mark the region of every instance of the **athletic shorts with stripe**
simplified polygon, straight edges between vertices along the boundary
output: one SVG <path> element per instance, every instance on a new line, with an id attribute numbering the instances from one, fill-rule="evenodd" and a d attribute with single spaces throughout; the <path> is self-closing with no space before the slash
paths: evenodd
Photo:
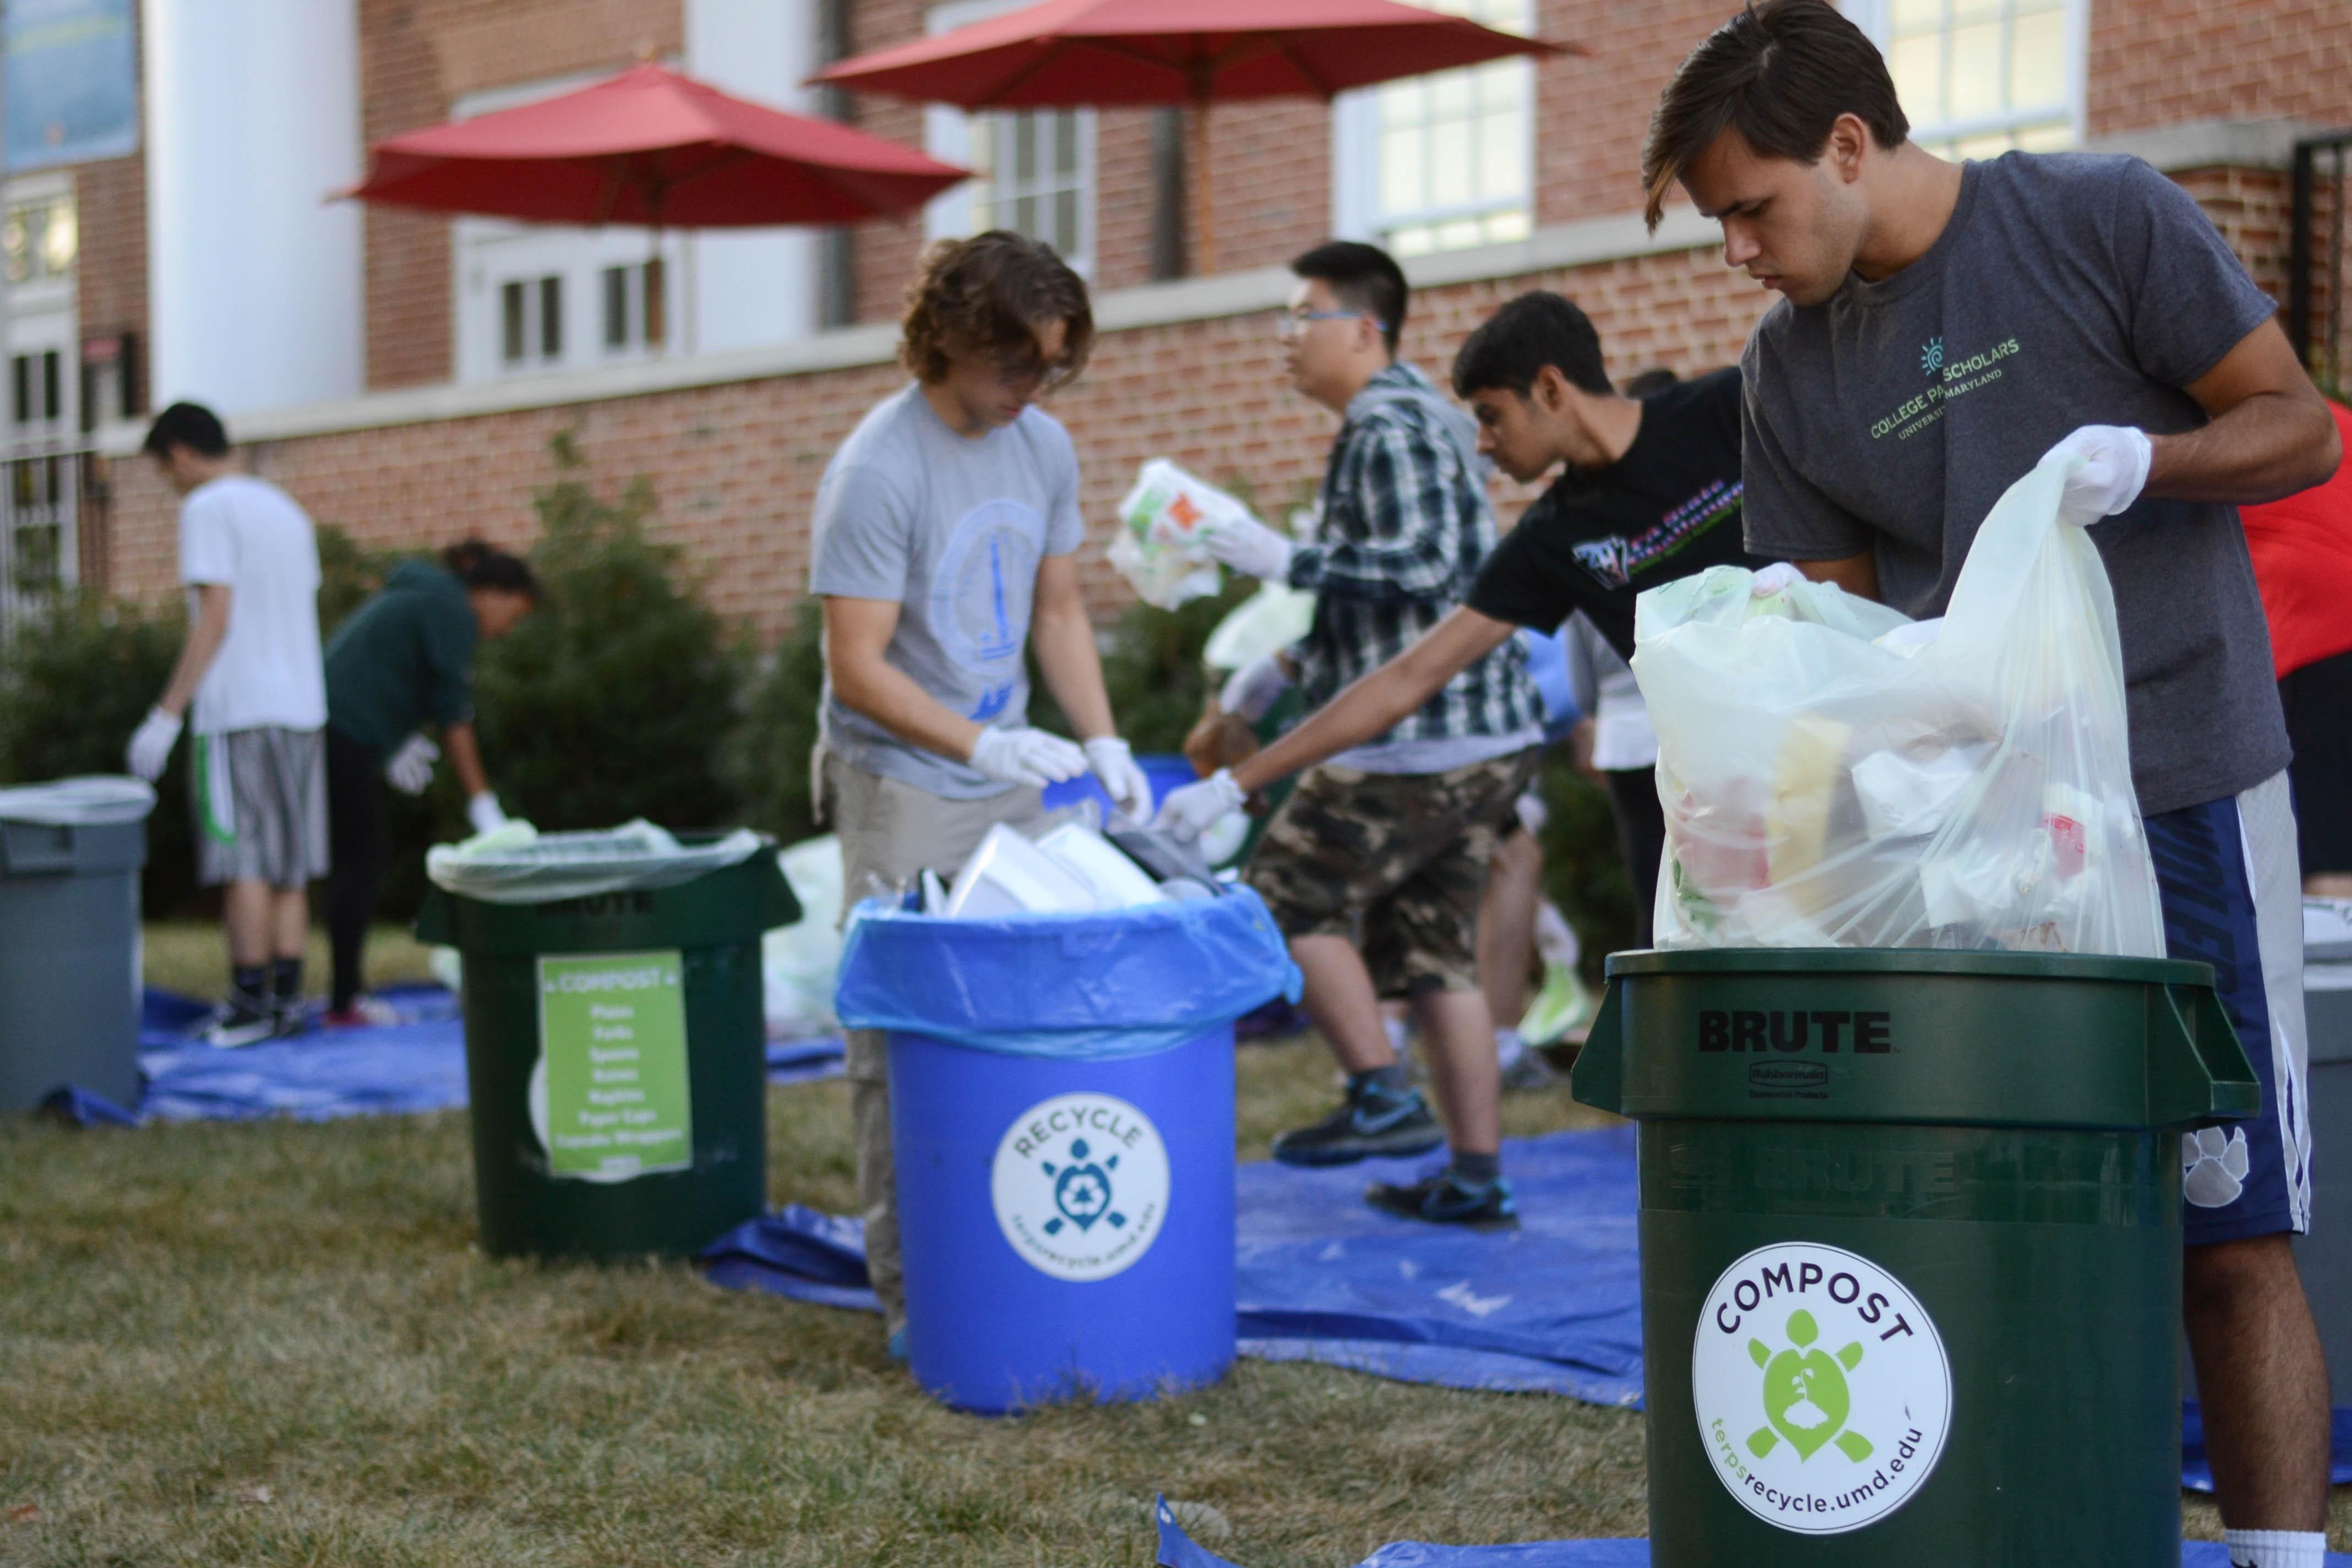
<path id="1" fill-rule="evenodd" d="M 260 881 L 278 889 L 295 889 L 327 875 L 331 867 L 323 731 L 266 727 L 194 736 L 190 777 L 199 882 L 206 887 L 236 881 Z"/>
<path id="2" fill-rule="evenodd" d="M 2261 1083 L 2261 1108 L 2253 1119 L 2188 1134 L 2183 1141 L 2185 1240 L 2195 1245 L 2308 1229 L 2312 1205 L 2312 1138 L 2307 1085 L 2307 1037 L 2304 1007 L 2300 874 L 2287 775 L 2283 772 L 2242 794 L 2147 818 L 2146 828 L 2160 889 L 2169 957 L 2211 963 L 2220 996 Z"/>

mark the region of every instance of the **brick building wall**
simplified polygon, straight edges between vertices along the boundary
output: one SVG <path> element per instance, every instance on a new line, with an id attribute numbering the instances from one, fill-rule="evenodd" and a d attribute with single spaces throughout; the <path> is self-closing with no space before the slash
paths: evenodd
<path id="1" fill-rule="evenodd" d="M 2333 126 L 2352 121 L 2352 6 L 2342 0 L 2094 0 L 2088 68 L 2086 117 L 2092 137 L 2214 119 L 2293 119 Z"/>
<path id="2" fill-rule="evenodd" d="M 74 171 L 81 251 L 77 268 L 79 330 L 84 340 L 133 333 L 143 349 L 148 338 L 147 252 L 145 214 L 146 191 L 143 158 L 135 155 L 80 164 Z M 142 384 L 134 391 L 133 406 L 146 407 L 143 388 L 147 358 L 142 351 L 135 366 Z"/>

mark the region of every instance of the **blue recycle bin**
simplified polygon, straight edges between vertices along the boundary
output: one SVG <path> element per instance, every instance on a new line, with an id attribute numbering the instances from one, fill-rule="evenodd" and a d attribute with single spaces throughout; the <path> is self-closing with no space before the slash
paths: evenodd
<path id="1" fill-rule="evenodd" d="M 1235 1353 L 1233 1021 L 1278 993 L 1297 999 L 1300 978 L 1269 915 L 1253 891 L 1093 915 L 948 920 L 864 905 L 847 932 L 836 1006 L 845 1026 L 886 1030 L 910 1366 L 919 1384 L 948 1405 L 992 1415 L 1056 1399 L 1137 1399 L 1221 1379 Z"/>

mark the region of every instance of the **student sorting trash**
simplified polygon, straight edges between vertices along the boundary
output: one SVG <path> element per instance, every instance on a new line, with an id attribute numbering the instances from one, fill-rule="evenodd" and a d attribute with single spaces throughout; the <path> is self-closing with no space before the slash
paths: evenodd
<path id="1" fill-rule="evenodd" d="M 1305 1005 L 1349 1074 L 1347 1102 L 1321 1121 L 1281 1134 L 1272 1152 L 1286 1163 L 1328 1165 L 1450 1145 L 1447 1165 L 1416 1184 L 1371 1185 L 1367 1201 L 1409 1218 L 1488 1227 L 1517 1226 L 1517 1208 L 1500 1164 L 1499 1083 L 1493 1021 L 1479 984 L 1475 942 L 1479 904 L 1497 840 L 1516 825 L 1515 804 L 1535 773 L 1541 738 L 1535 695 L 1516 643 L 1464 662 L 1443 689 L 1305 778 L 1271 820 L 1244 874 L 1270 909 L 1305 976 Z M 1210 531 L 1204 547 L 1235 571 L 1318 594 L 1313 627 L 1302 642 L 1234 678 L 1236 711 L 1265 710 L 1265 693 L 1295 679 L 1318 704 L 1434 626 L 1466 590 L 1496 539 L 1474 426 L 1396 353 L 1409 294 L 1397 263 L 1371 246 L 1333 241 L 1297 258 L 1292 304 L 1277 319 L 1295 386 L 1343 418 L 1324 479 L 1319 539 L 1303 546 L 1255 522 Z M 1378 1013 L 1381 994 L 1413 1001 L 1445 1121 L 1444 1132 L 1409 1081 Z M 1229 771 L 1171 795 L 1160 820 L 1193 838 L 1244 800 Z"/>
<path id="2" fill-rule="evenodd" d="M 324 656 L 328 706 L 326 760 L 333 868 L 325 897 L 333 969 L 327 1026 L 349 1027 L 395 1022 L 391 1010 L 364 992 L 364 947 L 390 856 L 383 795 L 384 784 L 411 795 L 424 793 L 444 750 L 466 794 L 468 821 L 478 834 L 493 831 L 507 820 L 485 773 L 473 715 L 473 675 L 478 644 L 507 636 L 537 605 L 541 590 L 527 563 L 474 539 L 444 550 L 438 563 L 412 559 L 394 567 L 383 588 L 361 605 L 339 629 Z M 422 731 L 428 723 L 441 729 L 438 746 Z"/>
<path id="3" fill-rule="evenodd" d="M 251 1045 L 303 1028 L 302 965 L 308 937 L 308 883 L 329 870 L 328 808 L 321 732 L 327 715 L 316 601 L 320 574 L 312 521 L 282 489 L 236 468 L 221 420 L 202 405 L 181 402 L 165 408 L 151 425 L 143 448 L 183 498 L 179 529 L 180 577 L 189 591 L 189 632 L 165 689 L 128 743 L 128 770 L 151 784 L 162 775 L 184 723 L 193 730 L 191 781 L 199 882 L 222 888 L 230 965 L 229 992 L 202 1036 L 222 1048 Z"/>
<path id="4" fill-rule="evenodd" d="M 899 354 L 916 381 L 874 407 L 835 455 L 819 486 L 813 528 L 811 590 L 822 599 L 825 673 L 819 749 L 813 760 L 820 810 L 840 839 L 846 905 L 930 872 L 950 876 L 996 825 L 1032 828 L 1045 820 L 1041 787 L 1093 771 L 1118 814 L 1134 820 L 1150 812 L 1150 785 L 1114 729 L 1091 625 L 1080 596 L 1075 553 L 1084 539 L 1077 461 L 1068 434 L 1035 400 L 1077 376 L 1093 345 L 1094 324 L 1084 282 L 1045 245 L 1006 231 L 933 246 L 908 293 Z M 904 1346 L 904 1298 L 898 1244 L 886 1049 L 879 1031 L 850 1029 L 845 1042 L 869 1269 L 894 1348 Z M 1025 657 L 1033 647 L 1047 686 L 1084 740 L 1076 743 L 1028 726 Z"/>
<path id="5" fill-rule="evenodd" d="M 2119 633 L 2133 786 L 2157 868 L 2169 956 L 2215 963 L 2222 1000 L 2262 1081 L 2262 1113 L 2228 1133 L 2223 1182 L 2201 1178 L 2202 1151 L 2188 1153 L 2184 1314 L 2231 1559 L 2250 1568 L 2307 1568 L 2324 1549 L 2330 1415 L 2325 1362 L 2288 1239 L 2309 1224 L 2311 1196 L 2297 875 L 2285 769 L 2290 758 L 2262 609 L 2233 503 L 2266 500 L 2322 482 L 2340 460 L 2337 430 L 2263 296 L 2186 191 L 2130 156 L 2018 153 L 1956 165 L 1914 144 L 1885 61 L 1868 36 L 1828 0 L 1759 0 L 1699 44 L 1660 98 L 1642 161 L 1652 226 L 1675 186 L 1723 226 L 1725 261 L 1779 294 L 1743 354 L 1746 531 L 1750 549 L 1801 563 L 1805 574 L 1920 618 L 1956 604 L 1978 562 L 1970 542 L 2002 492 L 2044 461 L 2059 466 L 2062 527 L 2085 529 L 2104 564 Z"/>

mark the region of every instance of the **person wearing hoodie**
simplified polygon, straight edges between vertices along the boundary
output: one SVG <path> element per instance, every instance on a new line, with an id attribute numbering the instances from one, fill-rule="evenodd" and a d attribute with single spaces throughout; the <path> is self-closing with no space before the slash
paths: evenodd
<path id="1" fill-rule="evenodd" d="M 527 563 L 471 539 L 444 552 L 438 563 L 411 559 L 394 568 L 382 590 L 361 605 L 339 629 L 326 651 L 327 726 L 326 751 L 331 861 L 325 913 L 333 959 L 328 1026 L 343 1027 L 387 1021 L 389 1015 L 363 989 L 364 944 L 390 857 L 383 789 L 385 782 L 411 795 L 424 793 L 444 746 L 467 795 L 468 820 L 477 832 L 491 831 L 507 821 L 485 774 L 473 721 L 473 663 L 478 641 L 504 637 L 537 605 L 541 590 Z M 427 723 L 441 727 L 441 747 L 421 733 Z"/>
<path id="2" fill-rule="evenodd" d="M 1376 1207 L 1415 1219 L 1486 1228 L 1516 1226 L 1516 1206 L 1499 1164 L 1500 1088 L 1495 1032 L 1476 963 L 1478 910 L 1497 841 L 1517 826 L 1516 804 L 1535 775 L 1542 738 L 1538 701 L 1518 643 L 1510 640 L 1465 667 L 1393 728 L 1304 773 L 1255 848 L 1244 877 L 1265 900 L 1305 976 L 1305 1005 L 1348 1073 L 1347 1101 L 1323 1121 L 1276 1138 L 1272 1153 L 1286 1163 L 1321 1166 L 1449 1147 L 1447 1163 L 1417 1183 L 1372 1184 L 1365 1197 Z M 1409 295 L 1399 266 L 1377 247 L 1342 240 L 1316 247 L 1291 264 L 1299 282 L 1278 321 L 1294 386 L 1343 420 L 1326 468 L 1318 542 L 1300 545 L 1258 524 L 1212 535 L 1207 547 L 1234 570 L 1317 594 L 1313 626 L 1266 679 L 1296 679 L 1312 708 L 1404 650 L 1465 597 L 1496 538 L 1475 426 L 1396 351 Z M 1444 1126 L 1409 1082 L 1378 1010 L 1381 996 L 1407 998 L 1419 1015 Z M 1223 773 L 1193 789 L 1225 788 L 1221 809 L 1241 804 Z"/>

